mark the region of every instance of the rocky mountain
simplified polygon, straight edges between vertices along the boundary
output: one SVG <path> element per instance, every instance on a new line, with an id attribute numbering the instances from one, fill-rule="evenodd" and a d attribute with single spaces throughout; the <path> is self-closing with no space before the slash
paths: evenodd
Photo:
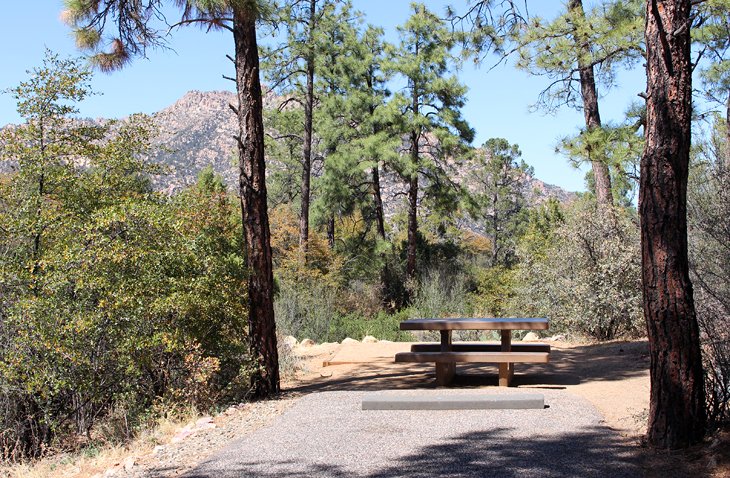
<path id="1" fill-rule="evenodd" d="M 223 176 L 227 184 L 234 189 L 237 184 L 237 167 L 233 137 L 236 131 L 236 119 L 228 105 L 235 102 L 235 94 L 225 91 L 204 92 L 192 91 L 186 94 L 174 104 L 153 115 L 161 131 L 160 145 L 166 148 L 156 155 L 155 160 L 166 164 L 172 168 L 171 175 L 157 179 L 160 188 L 172 191 L 193 183 L 201 169 L 209 165 L 219 174 Z M 528 189 L 532 202 L 540 203 L 549 197 L 554 197 L 561 201 L 568 201 L 575 197 L 574 193 L 530 177 Z M 265 107 L 273 107 L 277 102 L 275 95 L 268 95 L 264 103 Z M 386 183 L 383 189 L 395 196 L 397 192 Z"/>
<path id="2" fill-rule="evenodd" d="M 157 141 L 157 151 L 151 159 L 169 167 L 169 174 L 154 178 L 155 185 L 158 189 L 172 193 L 194 183 L 200 171 L 208 166 L 212 166 L 215 172 L 221 175 L 232 191 L 238 187 L 238 170 L 234 136 L 237 130 L 236 117 L 228 105 L 236 102 L 235 94 L 228 91 L 214 91 L 210 92 L 190 91 L 172 105 L 154 114 L 153 117 L 160 131 L 160 135 Z M 539 203 L 550 197 L 554 197 L 561 201 L 570 201 L 576 195 L 556 186 L 547 184 L 535 178 L 530 178 L 528 190 L 532 202 Z M 387 200 L 400 196 L 400 186 L 387 174 L 383 174 L 383 190 L 387 216 L 392 215 L 402 200 Z M 274 94 L 268 94 L 264 100 L 264 108 L 272 108 L 280 101 Z"/>

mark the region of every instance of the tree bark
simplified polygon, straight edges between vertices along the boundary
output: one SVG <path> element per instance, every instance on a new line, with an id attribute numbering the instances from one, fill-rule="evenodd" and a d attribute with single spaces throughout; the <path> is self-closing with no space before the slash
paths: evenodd
<path id="1" fill-rule="evenodd" d="M 730 169 L 730 94 L 727 95 L 727 100 L 725 103 L 725 168 Z"/>
<path id="2" fill-rule="evenodd" d="M 304 107 L 304 142 L 303 147 L 302 170 L 300 226 L 300 247 L 305 261 L 308 248 L 309 214 L 310 202 L 311 159 L 313 128 L 314 82 L 315 67 L 314 62 L 314 37 L 316 0 L 310 0 L 308 33 L 309 51 L 306 61 L 306 87 Z"/>
<path id="3" fill-rule="evenodd" d="M 602 127 L 598 103 L 598 97 L 593 66 L 587 60 L 590 56 L 591 49 L 590 40 L 586 35 L 576 30 L 574 39 L 578 50 L 578 66 L 585 123 L 587 132 Z M 597 201 L 600 208 L 605 211 L 613 205 L 613 199 L 609 169 L 603 158 L 597 156 L 598 152 L 588 151 L 595 182 L 595 189 Z M 575 18 L 586 19 L 583 7 L 582 0 L 571 0 L 568 7 Z"/>
<path id="4" fill-rule="evenodd" d="M 331 214 L 328 219 L 327 224 L 327 232 L 328 244 L 330 249 L 334 249 L 335 245 L 335 238 L 336 240 L 335 233 L 336 232 L 335 225 L 335 218 L 334 214 Z"/>
<path id="5" fill-rule="evenodd" d="M 420 131 L 411 131 L 411 164 L 413 171 L 409 180 L 409 198 L 408 231 L 407 258 L 406 271 L 408 279 L 416 279 L 417 234 L 418 230 L 417 214 L 418 190 L 419 141 L 420 139 Z M 412 109 L 413 117 L 417 119 L 419 112 L 419 88 L 415 81 L 412 85 Z M 416 43 L 415 50 L 416 55 L 418 55 L 419 45 Z"/>
<path id="6" fill-rule="evenodd" d="M 639 209 L 641 221 L 643 304 L 647 326 L 651 359 L 650 371 L 651 383 L 648 440 L 651 446 L 671 449 L 682 448 L 698 442 L 703 438 L 706 424 L 703 375 L 699 334 L 688 267 L 686 202 L 691 128 L 690 0 L 648 0 L 646 14 L 647 78 L 647 105 L 646 143 L 641 162 Z"/>
<path id="7" fill-rule="evenodd" d="M 377 229 L 378 234 L 382 240 L 386 240 L 384 220 L 384 211 L 382 197 L 379 174 L 379 167 L 376 163 L 372 170 L 373 198 L 375 206 Z"/>
<path id="8" fill-rule="evenodd" d="M 491 266 L 494 267 L 498 264 L 499 246 L 499 220 L 498 203 L 499 197 L 497 193 L 498 187 L 496 180 L 493 185 L 494 189 L 494 192 L 492 196 L 492 226 L 493 238 L 492 251 Z"/>
<path id="9" fill-rule="evenodd" d="M 407 264 L 406 270 L 408 279 L 416 279 L 417 236 L 418 227 L 417 220 L 418 183 L 418 174 L 416 171 L 410 179 L 409 184 L 409 199 L 408 222 Z M 415 151 L 417 155 L 417 146 Z"/>
<path id="10" fill-rule="evenodd" d="M 254 16 L 243 7 L 234 8 L 233 31 L 235 47 L 235 58 L 239 129 L 238 146 L 240 177 L 240 195 L 247 264 L 250 271 L 248 294 L 249 316 L 248 320 L 250 352 L 260 367 L 251 378 L 252 393 L 256 397 L 265 397 L 279 392 L 280 386 L 277 345 L 273 303 L 274 287 L 265 177 L 264 136 L 262 112 L 263 108 L 259 72 L 259 61 Z"/>

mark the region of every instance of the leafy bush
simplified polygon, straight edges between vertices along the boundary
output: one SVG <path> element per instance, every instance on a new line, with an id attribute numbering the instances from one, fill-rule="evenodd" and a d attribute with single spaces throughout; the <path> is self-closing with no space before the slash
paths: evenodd
<path id="1" fill-rule="evenodd" d="M 400 322 L 407 319 L 410 312 L 407 309 L 394 314 L 389 314 L 385 312 L 381 312 L 375 316 L 368 318 L 356 313 L 347 315 L 341 315 L 336 317 L 331 323 L 331 327 L 328 335 L 326 341 L 341 341 L 345 338 L 348 337 L 360 340 L 368 335 L 373 336 L 381 340 L 398 341 L 409 341 L 413 339 L 412 334 L 399 329 Z"/>
<path id="2" fill-rule="evenodd" d="M 520 247 L 521 262 L 516 275 L 516 296 L 511 308 L 524 314 L 550 317 L 551 329 L 570 334 L 587 336 L 599 340 L 608 340 L 623 336 L 635 336 L 644 332 L 644 326 L 641 302 L 639 234 L 635 214 L 630 210 L 616 209 L 607 218 L 598 212 L 594 202 L 582 198 L 565 213 L 565 223 L 556 225 L 552 231 L 545 231 L 541 242 L 529 236 Z"/>
<path id="3" fill-rule="evenodd" d="M 110 419 L 108 430 L 119 430 L 122 440 L 161 402 L 207 407 L 216 400 L 244 395 L 243 378 L 250 372 L 246 343 L 245 271 L 237 215 L 220 182 L 204 177 L 200 185 L 173 199 L 151 192 L 149 176 L 159 169 L 144 162 L 155 127 L 141 114 L 109 126 L 90 126 L 73 119 L 74 102 L 84 99 L 89 73 L 73 61 L 50 56 L 32 78 L 13 91 L 26 124 L 1 133 L 2 160 L 15 162 L 19 167 L 0 184 L 0 357 L 0 450 L 5 460 L 41 455 L 48 448 L 68 446 L 78 434 L 91 438 L 98 421 Z M 110 426 L 121 419 L 125 427 Z"/>
<path id="4" fill-rule="evenodd" d="M 509 308 L 514 296 L 515 283 L 514 279 L 515 273 L 514 269 L 509 269 L 502 266 L 497 266 L 478 270 L 476 277 L 476 291 L 471 296 L 471 300 L 473 304 L 475 315 L 487 317 L 504 317 L 510 314 Z"/>
<path id="5" fill-rule="evenodd" d="M 472 314 L 468 297 L 468 285 L 469 279 L 466 274 L 458 269 L 440 268 L 430 268 L 422 276 L 420 283 L 415 286 L 414 298 L 409 309 L 412 318 L 421 317 L 425 318 L 446 317 L 464 317 Z"/>

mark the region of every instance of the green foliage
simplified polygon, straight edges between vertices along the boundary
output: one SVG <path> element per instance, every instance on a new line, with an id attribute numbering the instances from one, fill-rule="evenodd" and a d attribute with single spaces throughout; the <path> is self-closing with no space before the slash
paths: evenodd
<path id="1" fill-rule="evenodd" d="M 541 106 L 549 110 L 565 105 L 582 108 L 581 94 L 579 89 L 578 64 L 591 65 L 596 69 L 597 79 L 608 89 L 615 84 L 616 72 L 621 65 L 633 65 L 642 57 L 644 24 L 644 2 L 637 0 L 609 0 L 600 2 L 590 10 L 584 12 L 583 8 L 569 9 L 554 19 L 550 20 L 538 17 L 529 18 L 524 25 L 511 31 L 507 43 L 518 55 L 516 66 L 532 74 L 547 76 L 551 81 L 551 85 L 542 92 L 538 101 Z"/>
<path id="2" fill-rule="evenodd" d="M 328 336 L 328 341 L 341 341 L 347 337 L 353 338 L 359 340 L 369 335 L 378 338 L 379 340 L 400 341 L 413 341 L 412 333 L 401 331 L 399 327 L 400 322 L 409 318 L 410 311 L 406 309 L 394 314 L 388 314 L 384 312 L 379 313 L 373 317 L 368 318 L 356 313 L 336 316 L 330 325 L 330 330 Z"/>
<path id="3" fill-rule="evenodd" d="M 701 77 L 705 90 L 705 94 L 708 99 L 726 107 L 730 98 L 730 60 L 727 55 L 730 48 L 730 0 L 709 0 L 697 4 L 695 14 L 696 20 L 691 31 L 693 40 L 703 52 L 705 59 L 700 67 Z"/>
<path id="4" fill-rule="evenodd" d="M 335 28 L 327 28 L 332 37 L 320 64 L 320 88 L 323 93 L 315 119 L 326 153 L 324 173 L 317 181 L 319 196 L 315 206 L 320 216 L 348 216 L 358 209 L 371 225 L 375 214 L 372 198 L 373 186 L 372 171 L 379 169 L 381 164 L 395 158 L 400 139 L 390 128 L 385 106 L 386 99 L 390 94 L 385 85 L 388 78 L 381 68 L 385 60 L 382 29 L 369 26 L 363 30 L 359 25 L 340 21 Z"/>
<path id="5" fill-rule="evenodd" d="M 314 232 L 310 237 L 306 261 L 302 260 L 298 239 L 298 219 L 292 210 L 286 204 L 272 210 L 270 217 L 272 234 L 271 241 L 274 259 L 274 271 L 278 287 L 274 303 L 278 329 L 282 334 L 319 340 L 327 336 L 331 321 L 338 313 L 340 286 L 341 259 L 331 251 L 322 235 Z"/>
<path id="6" fill-rule="evenodd" d="M 281 204 L 292 203 L 299 194 L 301 174 L 302 143 L 303 139 L 302 134 L 303 114 L 302 109 L 294 106 L 281 104 L 277 108 L 265 110 L 264 117 L 264 122 L 267 133 L 265 140 L 265 148 L 268 157 L 272 159 L 267 180 L 267 197 L 270 207 L 273 208 Z"/>
<path id="7" fill-rule="evenodd" d="M 619 125 L 609 124 L 588 130 L 584 128 L 576 135 L 563 138 L 558 146 L 558 150 L 568 158 L 572 165 L 577 168 L 594 160 L 600 160 L 608 166 L 611 177 L 613 197 L 620 206 L 629 208 L 638 188 L 638 175 L 639 165 L 644 146 L 644 139 L 640 129 L 644 123 L 644 108 L 634 105 L 626 113 L 627 117 L 625 122 Z M 595 185 L 592 171 L 587 173 L 588 190 L 595 194 Z"/>
<path id="8" fill-rule="evenodd" d="M 73 30 L 77 46 L 88 53 L 91 64 L 105 72 L 120 69 L 130 62 L 134 56 L 145 56 L 148 49 L 160 47 L 166 44 L 171 27 L 168 5 L 164 0 L 152 0 L 145 2 L 131 2 L 124 0 L 64 0 L 65 9 L 62 14 L 62 18 Z M 201 26 L 209 31 L 213 29 L 231 29 L 230 24 L 233 11 L 269 22 L 275 21 L 273 13 L 276 8 L 275 2 L 268 0 L 176 0 L 169 3 L 180 9 L 179 23 L 173 23 L 172 27 L 190 24 Z"/>
<path id="9" fill-rule="evenodd" d="M 595 203 L 583 198 L 563 213 L 566 221 L 561 224 L 560 220 L 548 219 L 549 228 L 542 228 L 537 221 L 531 225 L 518 252 L 521 262 L 516 271 L 516 292 L 512 307 L 522 315 L 546 316 L 551 319 L 551 329 L 570 334 L 604 340 L 625 336 L 634 336 L 643 333 L 644 328 L 641 304 L 639 235 L 634 214 L 629 210 L 616 209 L 613 217 L 604 217 L 597 213 Z"/>
<path id="10" fill-rule="evenodd" d="M 44 448 L 74 434 L 89 434 L 99 419 L 122 410 L 130 429 L 146 417 L 146 411 L 159 402 L 188 403 L 204 408 L 221 399 L 236 399 L 244 394 L 250 368 L 246 350 L 245 270 L 240 239 L 240 223 L 220 180 L 205 172 L 197 186 L 171 199 L 150 191 L 148 176 L 159 169 L 145 162 L 155 130 L 146 116 L 134 115 L 127 120 L 93 128 L 73 117 L 76 102 L 88 95 L 88 73 L 74 60 L 61 60 L 49 54 L 43 66 L 14 92 L 26 123 L 2 132 L 2 160 L 17 163 L 17 171 L 0 184 L 0 298 L 0 387 L 3 391 L 0 442 L 6 460 L 40 454 Z"/>
<path id="11" fill-rule="evenodd" d="M 423 274 L 416 290 L 410 310 L 411 318 L 426 317 L 462 317 L 471 315 L 472 311 L 467 297 L 469 281 L 465 274 L 457 268 L 451 269 L 442 267 L 438 268 L 434 266 Z"/>
<path id="12" fill-rule="evenodd" d="M 402 155 L 388 163 L 388 168 L 405 180 L 421 174 L 430 179 L 426 191 L 427 196 L 437 196 L 449 193 L 449 186 L 455 186 L 448 178 L 449 165 L 446 160 L 456 161 L 465 153 L 465 145 L 473 139 L 475 133 L 461 115 L 461 109 L 465 102 L 466 87 L 460 83 L 455 75 L 448 76 L 457 60 L 451 53 L 455 41 L 445 23 L 423 5 L 413 3 L 412 7 L 413 13 L 404 25 L 398 28 L 401 39 L 399 46 L 390 49 L 391 58 L 387 70 L 400 75 L 408 82 L 403 92 L 395 93 L 389 105 L 391 118 L 403 134 L 409 134 L 409 149 L 412 153 L 415 147 L 418 155 Z"/>
<path id="13" fill-rule="evenodd" d="M 478 222 L 479 227 L 492 239 L 491 267 L 500 266 L 509 267 L 513 265 L 516 245 L 524 223 L 527 204 L 525 193 L 526 184 L 533 171 L 523 160 L 518 161 L 521 155 L 517 145 L 511 145 L 503 138 L 491 138 L 483 146 L 483 150 L 476 154 L 473 166 L 469 173 L 469 182 L 474 185 L 469 206 L 470 213 Z"/>
<path id="14" fill-rule="evenodd" d="M 476 292 L 472 294 L 472 299 L 475 316 L 484 317 L 504 317 L 509 315 L 511 311 L 510 306 L 515 294 L 516 283 L 515 278 L 516 273 L 514 269 L 509 269 L 503 266 L 496 266 L 491 268 L 481 269 L 477 272 L 476 279 Z"/>

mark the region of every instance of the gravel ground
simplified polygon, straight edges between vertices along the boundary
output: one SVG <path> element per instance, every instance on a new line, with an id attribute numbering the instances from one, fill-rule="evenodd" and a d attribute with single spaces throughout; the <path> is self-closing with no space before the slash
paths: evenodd
<path id="1" fill-rule="evenodd" d="M 185 475 L 189 478 L 324 476 L 333 477 L 447 476 L 532 477 L 638 477 L 642 474 L 637 464 L 636 448 L 603 424 L 601 417 L 589 402 L 565 390 L 529 390 L 544 393 L 547 408 L 540 410 L 412 411 L 361 411 L 361 400 L 366 392 L 346 391 L 314 393 L 300 399 L 268 425 L 232 443 Z M 410 390 L 399 393 L 475 393 L 468 390 Z M 484 393 L 520 393 L 514 389 L 505 391 L 490 390 Z"/>
<path id="2" fill-rule="evenodd" d="M 192 435 L 179 442 L 157 447 L 154 452 L 140 457 L 127 457 L 131 462 L 128 466 L 122 461 L 102 475 L 105 478 L 165 478 L 178 476 L 185 471 L 191 469 L 214 452 L 225 448 L 234 440 L 242 436 L 247 436 L 267 425 L 296 402 L 296 398 L 278 398 L 280 399 L 242 404 L 231 414 L 225 413 L 215 418 L 216 428 L 203 430 Z"/>

